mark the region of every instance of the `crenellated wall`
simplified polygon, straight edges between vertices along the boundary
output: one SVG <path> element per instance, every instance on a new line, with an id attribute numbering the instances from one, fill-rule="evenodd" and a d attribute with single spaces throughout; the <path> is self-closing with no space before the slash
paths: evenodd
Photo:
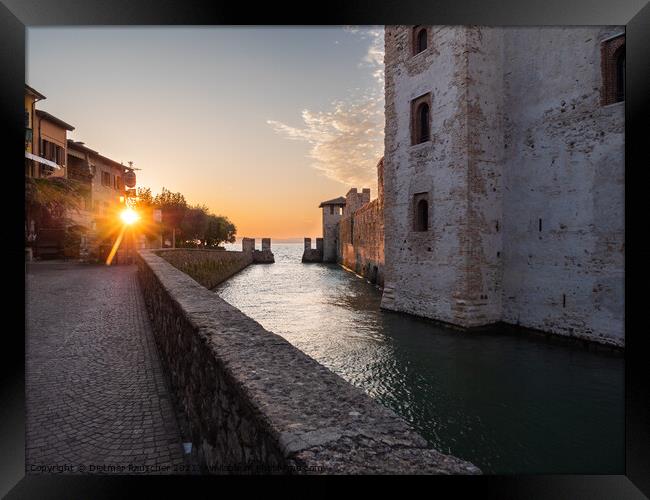
<path id="1" fill-rule="evenodd" d="M 212 473 L 239 472 L 320 473 L 353 474 L 360 473 L 477 474 L 481 471 L 470 463 L 434 450 L 402 419 L 277 335 L 272 333 L 151 251 L 141 251 L 138 255 L 138 273 L 156 342 L 173 390 L 187 416 L 192 442 L 202 464 Z"/>
<path id="2" fill-rule="evenodd" d="M 375 200 L 370 201 L 371 192 L 369 188 L 364 188 L 360 194 L 356 188 L 350 189 L 345 198 L 345 204 L 342 216 L 336 228 L 338 235 L 337 261 L 345 267 L 366 278 L 382 287 L 384 283 L 384 192 L 383 186 L 384 164 L 382 157 L 377 164 L 377 170 L 379 195 Z"/>

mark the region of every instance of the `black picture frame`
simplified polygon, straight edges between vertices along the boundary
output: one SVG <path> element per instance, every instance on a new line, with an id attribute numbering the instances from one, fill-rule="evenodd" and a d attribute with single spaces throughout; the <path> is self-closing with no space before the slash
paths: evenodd
<path id="1" fill-rule="evenodd" d="M 2 198 L 4 219 L 3 266 L 6 311 L 1 350 L 3 354 L 0 414 L 0 493 L 10 498 L 111 498 L 133 491 L 134 487 L 144 485 L 151 497 L 158 488 L 172 495 L 171 480 L 182 488 L 199 485 L 214 493 L 215 480 L 226 481 L 221 477 L 161 477 L 155 481 L 148 477 L 25 476 L 24 427 L 25 420 L 24 339 L 24 287 L 23 222 L 17 214 L 24 205 L 24 191 L 16 188 L 25 173 L 14 165 L 23 163 L 23 97 L 25 78 L 25 30 L 27 26 L 64 25 L 197 25 L 220 24 L 234 25 L 281 24 L 319 25 L 382 24 L 575 25 L 626 25 L 626 131 L 625 144 L 626 166 L 626 269 L 633 269 L 626 277 L 625 297 L 626 455 L 625 476 L 539 476 L 419 477 L 427 492 L 453 492 L 455 498 L 467 494 L 480 498 L 573 499 L 614 499 L 650 497 L 650 394 L 644 381 L 649 380 L 648 341 L 641 314 L 647 263 L 641 260 L 650 253 L 643 241 L 643 232 L 631 230 L 635 218 L 643 218 L 646 212 L 637 200 L 643 200 L 643 194 L 636 192 L 648 186 L 642 176 L 648 169 L 650 134 L 650 5 L 642 0 L 580 0 L 569 3 L 565 0 L 515 0 L 373 1 L 340 1 L 280 8 L 277 4 L 214 3 L 201 0 L 47 0 L 0 0 L 0 98 L 2 137 L 6 139 L 3 157 L 9 188 Z M 381 487 L 386 478 L 373 478 L 372 483 Z M 242 486 L 248 486 L 248 479 L 232 478 Z M 308 487 L 307 478 L 296 478 L 303 487 Z"/>

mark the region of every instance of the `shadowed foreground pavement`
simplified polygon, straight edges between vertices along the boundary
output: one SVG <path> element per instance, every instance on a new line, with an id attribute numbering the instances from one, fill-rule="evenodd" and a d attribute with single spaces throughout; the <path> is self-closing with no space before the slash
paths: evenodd
<path id="1" fill-rule="evenodd" d="M 60 262 L 28 263 L 26 282 L 26 468 L 27 474 L 64 472 L 103 473 L 180 473 L 186 467 L 179 428 L 162 371 L 143 300 L 138 286 L 135 266 L 97 266 Z"/>

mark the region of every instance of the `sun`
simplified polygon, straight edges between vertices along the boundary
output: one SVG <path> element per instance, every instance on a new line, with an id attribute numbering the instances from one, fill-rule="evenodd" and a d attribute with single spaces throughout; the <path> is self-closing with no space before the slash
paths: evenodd
<path id="1" fill-rule="evenodd" d="M 138 213 L 131 208 L 126 208 L 120 213 L 120 217 L 124 224 L 129 225 L 134 224 L 140 218 Z"/>

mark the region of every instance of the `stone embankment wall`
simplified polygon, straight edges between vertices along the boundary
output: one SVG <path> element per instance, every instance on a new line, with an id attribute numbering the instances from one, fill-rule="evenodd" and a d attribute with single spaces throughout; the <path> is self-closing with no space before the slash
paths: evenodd
<path id="1" fill-rule="evenodd" d="M 427 447 L 427 442 L 395 414 L 306 355 L 282 338 L 272 333 L 151 251 L 141 251 L 138 255 L 139 279 L 150 315 L 155 338 L 173 388 L 188 418 L 192 440 L 201 462 L 212 472 L 241 471 L 256 463 L 262 472 L 363 473 L 414 473 L 475 474 L 481 471 L 469 463 Z"/>
<path id="2" fill-rule="evenodd" d="M 253 262 L 253 253 L 245 251 L 231 251 L 211 249 L 162 249 L 155 252 L 178 269 L 184 272 L 206 288 L 212 288 L 243 269 Z"/>

